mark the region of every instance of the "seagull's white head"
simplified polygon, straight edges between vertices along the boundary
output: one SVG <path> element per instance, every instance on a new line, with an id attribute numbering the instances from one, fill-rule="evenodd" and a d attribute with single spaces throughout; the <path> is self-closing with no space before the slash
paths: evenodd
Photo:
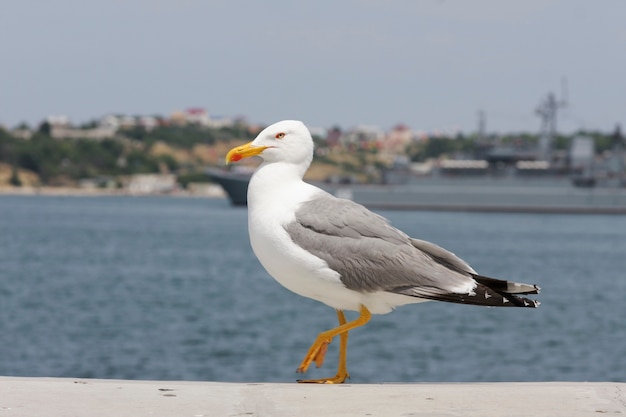
<path id="1" fill-rule="evenodd" d="M 314 145 L 310 132 L 302 122 L 293 120 L 284 120 L 271 125 L 261 131 L 253 141 L 241 146 L 231 149 L 226 156 L 226 163 L 234 162 L 252 156 L 260 156 L 267 163 L 282 162 L 292 164 L 303 167 L 305 171 L 312 161 Z"/>

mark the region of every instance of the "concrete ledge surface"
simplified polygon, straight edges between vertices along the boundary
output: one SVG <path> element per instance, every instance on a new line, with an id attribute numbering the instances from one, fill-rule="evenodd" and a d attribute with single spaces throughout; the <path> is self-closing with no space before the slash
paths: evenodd
<path id="1" fill-rule="evenodd" d="M 482 383 L 347 384 L 338 386 L 264 383 L 241 383 L 162 381 L 144 381 L 44 378 L 0 377 L 0 417 L 22 417 L 123 416 L 230 417 L 249 417 L 368 416 L 379 417 L 508 416 L 533 416 L 566 417 L 611 415 L 626 416 L 626 383 L 545 382 L 539 383 Z"/>

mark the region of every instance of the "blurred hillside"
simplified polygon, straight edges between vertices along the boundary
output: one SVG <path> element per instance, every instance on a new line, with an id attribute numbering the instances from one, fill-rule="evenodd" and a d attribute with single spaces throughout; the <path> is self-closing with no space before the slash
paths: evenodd
<path id="1" fill-rule="evenodd" d="M 203 109 L 190 109 L 184 112 L 175 112 L 167 118 L 156 116 L 119 116 L 109 115 L 75 127 L 65 116 L 48 117 L 34 129 L 24 124 L 11 129 L 0 126 L 0 186 L 33 187 L 43 186 L 116 190 L 134 188 L 138 190 L 163 192 L 186 188 L 191 183 L 204 183 L 210 181 L 203 171 L 209 166 L 221 166 L 226 153 L 232 147 L 252 140 L 264 126 L 247 123 L 244 119 L 210 118 Z M 338 127 L 327 129 L 311 128 L 316 144 L 316 156 L 307 176 L 307 180 L 324 181 L 380 182 L 385 170 L 400 164 L 426 169 L 445 159 L 468 159 L 502 157 L 499 153 L 508 152 L 525 155 L 531 160 L 538 156 L 532 153 L 537 147 L 538 135 L 528 134 L 488 135 L 465 135 L 459 132 L 438 132 L 430 134 L 413 130 L 400 124 L 388 131 L 371 126 L 357 126 L 344 131 Z M 568 148 L 576 136 L 583 134 L 593 140 L 595 154 L 602 155 L 623 141 L 619 128 L 614 133 L 582 132 L 569 136 L 555 136 L 553 144 L 555 158 L 566 159 Z M 242 163 L 259 163 L 247 160 Z"/>

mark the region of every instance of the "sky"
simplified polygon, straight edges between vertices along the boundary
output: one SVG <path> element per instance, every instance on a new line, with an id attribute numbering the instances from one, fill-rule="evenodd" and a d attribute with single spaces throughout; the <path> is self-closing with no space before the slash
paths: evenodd
<path id="1" fill-rule="evenodd" d="M 282 119 L 298 119 L 314 127 L 373 125 L 388 129 L 401 122 L 416 130 L 476 132 L 479 112 L 485 111 L 487 133 L 538 132 L 541 121 L 534 111 L 551 91 L 563 100 L 562 83 L 567 83 L 567 105 L 558 111 L 558 131 L 567 133 L 582 129 L 612 132 L 618 123 L 626 128 L 626 3 L 622 0 L 535 0 L 513 1 L 491 0 L 371 0 L 296 1 L 278 0 L 0 0 L 0 123 L 11 128 L 24 121 L 34 126 L 49 115 L 65 115 L 78 124 L 110 114 L 163 115 L 191 107 L 203 107 L 213 116 L 243 116 L 252 123 L 269 124 Z"/>

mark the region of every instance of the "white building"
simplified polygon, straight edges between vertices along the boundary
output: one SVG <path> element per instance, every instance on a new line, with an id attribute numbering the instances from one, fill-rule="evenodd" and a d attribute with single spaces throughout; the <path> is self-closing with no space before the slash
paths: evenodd
<path id="1" fill-rule="evenodd" d="M 160 194 L 169 193 L 176 190 L 178 187 L 175 175 L 169 174 L 137 174 L 132 176 L 131 177 L 128 186 L 129 192 L 133 194 Z"/>
<path id="2" fill-rule="evenodd" d="M 359 125 L 347 131 L 342 134 L 341 141 L 344 145 L 351 144 L 375 143 L 379 142 L 383 140 L 385 136 L 385 132 L 380 128 L 376 126 L 366 125 Z"/>

